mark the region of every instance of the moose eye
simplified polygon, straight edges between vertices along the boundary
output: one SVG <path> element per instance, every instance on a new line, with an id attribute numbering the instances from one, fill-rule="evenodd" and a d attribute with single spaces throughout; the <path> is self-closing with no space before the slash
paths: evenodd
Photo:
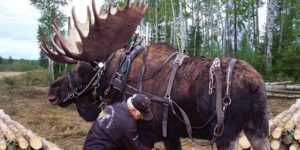
<path id="1" fill-rule="evenodd" d="M 81 85 L 80 85 L 76 88 L 81 89 L 84 87 Z"/>

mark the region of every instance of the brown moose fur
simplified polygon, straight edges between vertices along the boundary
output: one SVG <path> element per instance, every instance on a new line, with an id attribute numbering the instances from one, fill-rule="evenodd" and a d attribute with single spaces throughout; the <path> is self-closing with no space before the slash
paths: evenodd
<path id="1" fill-rule="evenodd" d="M 233 70 L 232 85 L 232 94 L 231 92 L 232 103 L 229 107 L 225 115 L 225 127 L 223 135 L 216 141 L 218 149 L 229 149 L 237 138 L 242 129 L 249 138 L 254 149 L 262 150 L 269 149 L 268 134 L 268 120 L 266 114 L 266 104 L 265 87 L 263 79 L 254 68 L 244 61 L 238 60 Z M 200 126 L 204 124 L 212 114 L 215 109 L 215 94 L 210 98 L 208 94 L 208 83 L 209 69 L 214 59 L 198 57 L 189 57 L 184 59 L 182 66 L 178 70 L 174 81 L 171 99 L 177 103 L 187 114 L 191 122 L 192 126 Z M 163 139 L 161 130 L 162 122 L 163 105 L 159 103 L 153 103 L 152 110 L 154 114 L 154 119 L 150 122 L 141 122 L 139 127 L 142 140 L 152 143 Z M 146 68 L 145 77 L 151 76 L 155 69 L 170 55 L 177 50 L 165 44 L 152 44 L 146 49 L 148 50 L 146 62 Z M 154 75 L 151 79 L 144 81 L 144 88 L 143 90 L 163 97 L 165 93 L 174 58 L 170 62 L 166 64 L 160 72 Z M 64 76 L 54 83 L 49 90 L 49 98 L 57 97 L 58 101 L 54 103 L 63 106 L 68 105 L 60 103 L 69 91 L 67 78 Z M 185 125 L 181 122 L 169 110 L 168 127 L 168 137 L 178 138 L 179 137 L 187 137 Z M 140 75 L 140 70 L 143 58 L 141 53 L 133 62 L 129 75 L 129 84 L 137 88 L 138 83 L 136 80 Z M 105 74 L 103 87 L 107 88 L 110 80 L 115 70 L 118 63 L 120 54 L 125 50 L 123 49 L 117 51 L 114 58 L 109 64 L 107 71 Z M 212 132 L 217 120 L 215 120 L 202 130 L 193 129 L 193 138 L 211 139 Z M 222 59 L 222 63 L 223 95 L 225 92 L 225 78 L 229 59 Z M 72 72 L 76 80 L 82 83 L 89 82 L 85 78 L 90 78 L 91 74 L 86 74 L 84 78 L 80 75 L 78 75 L 78 68 L 80 64 Z M 84 96 L 80 98 L 82 103 L 90 103 L 90 97 Z M 121 100 L 115 98 L 112 102 Z M 58 86 L 61 89 L 57 90 Z M 56 92 L 60 90 L 59 94 Z"/>

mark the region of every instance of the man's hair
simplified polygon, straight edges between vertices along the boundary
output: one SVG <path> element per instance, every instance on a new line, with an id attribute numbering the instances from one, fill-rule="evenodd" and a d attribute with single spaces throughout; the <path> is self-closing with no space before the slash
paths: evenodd
<path id="1" fill-rule="evenodd" d="M 139 110 L 136 109 L 132 103 L 132 97 L 129 97 L 127 100 L 127 105 L 128 109 L 134 109 L 140 114 L 141 114 Z"/>

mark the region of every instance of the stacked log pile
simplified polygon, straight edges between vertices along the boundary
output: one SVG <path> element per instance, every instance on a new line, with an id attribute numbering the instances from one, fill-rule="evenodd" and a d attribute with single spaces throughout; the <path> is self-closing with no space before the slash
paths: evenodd
<path id="1" fill-rule="evenodd" d="M 283 81 L 285 82 L 280 82 L 266 83 L 267 96 L 271 97 L 286 98 L 300 98 L 300 85 L 292 85 L 292 81 Z"/>
<path id="2" fill-rule="evenodd" d="M 4 112 L 1 108 L 0 111 L 0 150 L 13 149 L 24 149 L 45 150 L 61 150 L 59 147 L 43 138 L 34 133 L 29 129 L 25 128 L 24 126 L 17 122 L 13 120 L 6 114 Z"/>
<path id="3" fill-rule="evenodd" d="M 271 149 L 276 150 L 283 150 L 287 149 L 292 150 L 296 150 L 300 149 L 300 99 L 297 99 L 296 103 L 292 105 L 289 109 L 282 112 L 270 120 L 269 121 L 269 127 L 270 139 Z M 250 149 L 251 147 L 250 143 L 247 139 L 245 135 L 242 135 L 239 140 L 239 143 L 240 149 Z"/>

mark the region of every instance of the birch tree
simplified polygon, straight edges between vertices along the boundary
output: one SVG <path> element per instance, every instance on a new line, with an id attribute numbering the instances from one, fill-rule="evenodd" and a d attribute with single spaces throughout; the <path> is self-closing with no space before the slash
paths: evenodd
<path id="1" fill-rule="evenodd" d="M 267 7 L 266 27 L 267 42 L 266 55 L 266 69 L 267 73 L 271 72 L 272 68 L 272 52 L 271 52 L 273 44 L 273 30 L 275 23 L 274 25 L 275 16 L 275 12 L 277 5 L 276 0 L 268 0 Z"/>
<path id="2" fill-rule="evenodd" d="M 53 31 L 52 26 L 53 18 L 56 18 L 57 23 L 59 27 L 63 27 L 64 23 L 66 19 L 65 15 L 58 9 L 59 7 L 67 5 L 67 2 L 64 0 L 49 0 L 45 1 L 41 0 L 31 0 L 31 4 L 41 11 L 41 18 L 39 18 L 39 22 L 38 29 L 37 33 L 38 33 L 37 39 L 39 43 L 40 46 L 44 35 L 46 38 L 46 42 L 50 44 L 50 36 L 52 35 Z M 52 82 L 55 78 L 54 69 L 54 62 L 50 59 L 48 59 L 48 67 L 50 75 L 50 79 Z M 44 59 L 46 58 L 45 54 L 41 51 L 41 58 Z"/>

